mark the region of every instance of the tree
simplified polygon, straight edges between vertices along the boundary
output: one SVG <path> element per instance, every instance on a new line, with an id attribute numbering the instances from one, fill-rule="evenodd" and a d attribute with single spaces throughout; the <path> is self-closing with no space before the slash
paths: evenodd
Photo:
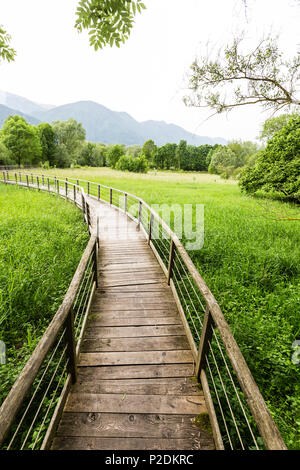
<path id="1" fill-rule="evenodd" d="M 220 146 L 213 152 L 209 168 L 209 173 L 215 173 L 220 174 L 225 172 L 226 168 L 235 168 L 237 165 L 237 157 L 235 153 L 231 149 L 227 147 L 222 147 Z"/>
<path id="2" fill-rule="evenodd" d="M 192 73 L 189 81 L 192 94 L 185 97 L 184 101 L 188 106 L 208 107 L 219 113 L 232 110 L 236 107 L 258 103 L 276 112 L 282 108 L 288 108 L 292 105 L 300 106 L 300 101 L 296 94 L 296 83 L 300 76 L 300 54 L 290 60 L 285 59 L 279 49 L 275 39 L 262 40 L 254 50 L 245 54 L 240 51 L 242 38 L 235 38 L 233 44 L 225 47 L 223 57 L 220 53 L 214 61 L 210 57 L 202 57 L 199 61 L 195 61 L 191 67 Z M 230 85 L 231 93 L 229 92 L 228 85 Z"/>
<path id="3" fill-rule="evenodd" d="M 186 140 L 181 140 L 178 145 L 176 149 L 176 161 L 177 165 L 176 165 L 179 170 L 182 169 L 187 169 L 188 163 L 188 157 L 187 144 Z"/>
<path id="4" fill-rule="evenodd" d="M 277 117 L 274 117 L 266 120 L 263 125 L 262 130 L 260 134 L 260 139 L 266 141 L 267 141 L 273 137 L 275 133 L 282 129 L 288 122 L 291 118 L 295 118 L 299 115 L 295 113 L 293 114 L 283 114 Z"/>
<path id="5" fill-rule="evenodd" d="M 300 201 L 300 126 L 300 116 L 293 118 L 279 131 L 269 140 L 266 147 L 260 153 L 253 167 L 245 169 L 242 173 L 239 181 L 242 191 L 249 194 L 253 194 L 260 189 L 269 192 L 276 191 L 282 193 L 288 200 Z"/>
<path id="6" fill-rule="evenodd" d="M 17 115 L 13 116 L 9 116 L 4 123 L 1 133 L 1 140 L 8 150 L 10 151 L 11 155 L 18 165 L 25 164 L 36 164 L 41 161 L 42 153 L 42 149 L 37 129 L 33 126 L 27 123 L 25 119 Z"/>
<path id="7" fill-rule="evenodd" d="M 102 148 L 98 145 L 94 143 L 88 142 L 86 142 L 82 147 L 80 151 L 77 159 L 77 163 L 81 165 L 84 165 L 94 167 L 104 166 L 104 161 Z"/>
<path id="8" fill-rule="evenodd" d="M 40 123 L 37 128 L 39 136 L 42 149 L 42 161 L 47 162 L 48 160 L 50 166 L 53 166 L 55 164 L 56 148 L 56 136 L 55 132 L 52 127 L 49 123 Z"/>
<path id="9" fill-rule="evenodd" d="M 15 163 L 12 159 L 9 151 L 2 141 L 0 141 L 0 165 L 11 165 Z"/>
<path id="10" fill-rule="evenodd" d="M 56 121 L 52 123 L 52 127 L 55 133 L 57 146 L 64 145 L 63 150 L 58 148 L 56 153 L 59 155 L 61 151 L 64 153 L 64 162 L 66 159 L 65 151 L 68 153 L 68 160 L 72 162 L 76 161 L 77 156 L 80 151 L 81 147 L 85 141 L 85 137 L 86 133 L 81 123 L 79 123 L 74 119 L 71 118 L 67 121 Z"/>
<path id="11" fill-rule="evenodd" d="M 119 144 L 115 144 L 117 145 L 113 145 L 108 149 L 107 153 L 107 157 L 110 167 L 115 168 L 118 161 L 125 153 L 124 152 L 124 146 Z"/>
<path id="12" fill-rule="evenodd" d="M 156 151 L 157 151 L 157 147 L 152 139 L 150 139 L 143 144 L 142 151 L 143 154 L 149 162 L 151 162 Z"/>
<path id="13" fill-rule="evenodd" d="M 16 55 L 16 51 L 12 48 L 10 46 L 11 37 L 10 36 L 3 28 L 4 27 L 0 26 L 0 61 L 4 60 L 8 62 L 14 61 L 15 55 Z"/>
<path id="14" fill-rule="evenodd" d="M 75 25 L 78 32 L 82 32 L 83 29 L 88 29 L 90 37 L 90 45 L 96 50 L 107 45 L 120 47 L 121 42 L 125 42 L 128 38 L 134 22 L 134 18 L 137 12 L 141 13 L 142 9 L 146 8 L 141 0 L 131 1 L 133 0 L 80 0 L 77 10 L 77 19 Z"/>

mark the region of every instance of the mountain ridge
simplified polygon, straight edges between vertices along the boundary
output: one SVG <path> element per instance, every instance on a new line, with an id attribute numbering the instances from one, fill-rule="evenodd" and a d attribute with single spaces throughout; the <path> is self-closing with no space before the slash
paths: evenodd
<path id="1" fill-rule="evenodd" d="M 157 146 L 161 146 L 168 142 L 179 143 L 180 140 L 186 140 L 188 144 L 195 145 L 201 145 L 208 144 L 213 145 L 217 143 L 226 144 L 226 140 L 220 137 L 199 136 L 188 131 L 179 126 L 161 121 L 150 120 L 138 122 L 126 112 L 113 111 L 102 105 L 90 100 L 83 100 L 58 106 L 46 105 L 42 105 L 6 92 L 0 92 L 0 123 L 1 127 L 8 114 L 10 108 L 6 103 L 13 103 L 14 106 L 11 114 L 20 114 L 29 122 L 36 125 L 41 122 L 65 121 L 72 118 L 81 123 L 86 132 L 86 140 L 93 142 L 100 142 L 107 144 L 143 145 L 146 140 L 153 139 Z"/>

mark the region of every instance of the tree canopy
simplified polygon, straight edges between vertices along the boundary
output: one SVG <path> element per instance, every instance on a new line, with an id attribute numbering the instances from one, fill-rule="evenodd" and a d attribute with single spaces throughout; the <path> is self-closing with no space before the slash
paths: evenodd
<path id="1" fill-rule="evenodd" d="M 300 115 L 293 118 L 269 140 L 265 149 L 261 151 L 257 160 L 254 166 L 246 169 L 242 172 L 239 183 L 243 191 L 249 194 L 253 194 L 260 189 L 262 189 L 267 192 L 271 192 L 275 191 L 281 193 L 288 199 L 298 201 L 300 200 Z"/>

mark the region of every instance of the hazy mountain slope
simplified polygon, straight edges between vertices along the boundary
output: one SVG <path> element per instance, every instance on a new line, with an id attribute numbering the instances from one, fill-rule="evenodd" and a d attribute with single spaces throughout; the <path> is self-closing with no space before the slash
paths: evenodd
<path id="1" fill-rule="evenodd" d="M 86 134 L 87 140 L 95 142 L 112 143 L 122 143 L 127 145 L 136 144 L 142 145 L 147 139 L 153 139 L 157 145 L 162 145 L 168 142 L 174 142 L 178 143 L 182 139 L 186 140 L 190 144 L 196 145 L 222 143 L 220 144 L 226 144 L 226 139 L 205 137 L 190 133 L 182 128 L 173 124 L 168 124 L 162 121 L 152 121 L 138 122 L 126 113 L 113 111 L 101 105 L 91 101 L 82 101 L 57 107 L 45 112 L 38 112 L 34 115 L 42 121 L 51 122 L 57 120 L 65 120 L 73 118 L 80 122 L 86 130 Z"/>
<path id="2" fill-rule="evenodd" d="M 5 106 L 21 112 L 25 114 L 35 116 L 36 112 L 47 110 L 54 106 L 48 105 L 42 105 L 31 101 L 23 97 L 17 95 L 2 91 L 0 91 L 0 104 L 5 105 Z"/>
<path id="3" fill-rule="evenodd" d="M 18 115 L 25 118 L 25 120 L 31 124 L 36 125 L 37 125 L 41 122 L 38 119 L 32 116 L 27 115 L 18 110 L 16 110 L 0 104 L 0 127 L 1 129 L 5 121 L 9 115 Z"/>
<path id="4" fill-rule="evenodd" d="M 222 138 L 212 138 L 191 133 L 176 125 L 167 123 L 163 121 L 157 121 L 151 120 L 143 122 L 138 122 L 127 113 L 113 111 L 102 105 L 91 101 L 81 101 L 56 107 L 35 103 L 25 98 L 6 92 L 0 91 L 0 123 L 1 127 L 9 114 L 18 114 L 24 117 L 29 122 L 33 124 L 37 124 L 41 122 L 63 121 L 73 118 L 82 124 L 86 132 L 86 140 L 94 142 L 102 142 L 105 144 L 114 143 L 121 143 L 127 145 L 137 144 L 142 145 L 146 140 L 153 139 L 158 146 L 171 142 L 179 143 L 180 140 L 185 140 L 191 145 L 213 144 L 217 143 L 226 144 L 226 140 Z"/>

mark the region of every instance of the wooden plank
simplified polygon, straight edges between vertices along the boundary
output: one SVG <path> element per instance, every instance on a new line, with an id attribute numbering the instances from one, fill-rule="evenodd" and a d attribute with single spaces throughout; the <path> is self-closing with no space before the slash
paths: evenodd
<path id="1" fill-rule="evenodd" d="M 100 338 L 90 338 L 82 342 L 82 352 L 90 352 L 129 351 L 156 351 L 177 350 L 188 349 L 189 346 L 185 336 L 166 336 L 164 337 L 154 337 L 132 338 L 110 338 L 106 339 Z"/>
<path id="2" fill-rule="evenodd" d="M 102 295 L 106 294 L 127 293 L 135 293 L 133 292 L 142 293 L 152 292 L 159 293 L 162 295 L 169 295 L 172 300 L 172 295 L 169 290 L 166 286 L 159 283 L 148 284 L 132 285 L 119 286 L 109 287 L 105 287 L 101 286 L 101 276 L 100 278 L 100 284 L 98 292 L 99 298 L 98 296 L 99 301 L 104 296 Z"/>
<path id="3" fill-rule="evenodd" d="M 89 326 L 107 327 L 118 326 L 140 326 L 171 325 L 180 325 L 181 323 L 180 318 L 175 316 L 163 317 L 159 317 L 157 318 L 153 317 L 149 318 L 145 317 L 135 317 L 127 318 L 123 317 L 107 318 L 109 317 L 104 318 L 98 314 L 93 314 L 89 316 Z"/>
<path id="4" fill-rule="evenodd" d="M 178 313 L 172 309 L 164 310 L 145 310 L 141 309 L 135 310 L 123 310 L 101 311 L 97 308 L 92 308 L 91 311 L 93 315 L 96 315 L 104 319 L 110 319 L 138 317 L 150 318 L 155 317 L 155 318 L 164 317 L 177 317 Z"/>
<path id="5" fill-rule="evenodd" d="M 58 429 L 57 436 L 76 437 L 94 437 L 105 438 L 109 437 L 136 438 L 156 438 L 179 439 L 196 439 L 200 440 L 203 436 L 203 432 L 194 423 L 194 417 L 187 415 L 147 414 L 140 414 L 118 413 L 113 414 L 105 413 L 71 413 L 69 412 L 64 414 L 63 418 Z"/>
<path id="6" fill-rule="evenodd" d="M 192 395 L 203 395 L 203 391 L 199 389 L 200 385 L 196 381 L 196 379 L 191 379 L 186 377 L 184 378 L 165 378 L 145 379 L 101 380 L 94 382 L 87 381 L 82 383 L 78 382 L 72 386 L 72 393 L 115 394 L 140 395 Z"/>
<path id="7" fill-rule="evenodd" d="M 79 366 L 97 366 L 114 365 L 153 364 L 166 364 L 193 363 L 194 361 L 190 350 L 181 350 L 179 351 L 151 351 L 121 352 L 106 352 L 98 353 L 94 352 L 90 353 L 81 353 L 79 359 Z"/>
<path id="8" fill-rule="evenodd" d="M 116 449 L 121 450 L 129 450 L 133 451 L 146 450 L 198 450 L 212 450 L 211 440 L 200 441 L 194 438 L 190 439 L 178 439 L 160 438 L 156 439 L 152 438 L 107 438 L 85 437 L 61 437 L 55 437 L 52 449 L 55 450 L 111 450 L 116 451 Z"/>
<path id="9" fill-rule="evenodd" d="M 155 298 L 152 303 L 148 298 L 144 301 L 137 298 L 126 302 L 126 305 L 117 299 L 112 299 L 109 301 L 104 300 L 100 301 L 95 300 L 93 307 L 93 311 L 95 307 L 99 307 L 99 312 L 103 311 L 120 310 L 124 309 L 125 306 L 127 310 L 138 310 L 142 309 L 144 310 L 165 309 L 169 309 L 174 308 L 177 310 L 175 301 L 170 302 Z"/>
<path id="10" fill-rule="evenodd" d="M 86 334 L 85 339 L 90 338 L 100 337 L 105 338 L 120 338 L 156 336 L 168 336 L 185 335 L 181 325 L 152 326 L 121 327 L 96 327 L 94 326 L 90 327 L 89 324 L 86 330 Z"/>
<path id="11" fill-rule="evenodd" d="M 145 379 L 152 378 L 179 377 L 193 377 L 195 368 L 193 364 L 166 364 L 164 365 L 142 365 L 120 366 L 84 367 L 78 367 L 78 378 L 79 382 L 88 381 L 96 382 L 98 380 L 116 379 L 120 380 L 125 379 L 132 379 L 141 378 Z"/>
<path id="12" fill-rule="evenodd" d="M 115 394 L 103 394 L 71 393 L 65 407 L 65 412 L 84 412 L 129 413 L 176 414 L 197 415 L 206 411 L 205 402 L 204 397 L 195 395 L 187 396 L 163 395 L 135 395 Z"/>
<path id="13" fill-rule="evenodd" d="M 135 285 L 154 284 L 154 283 L 158 284 L 165 285 L 165 281 L 162 279 L 149 277 L 149 279 L 143 279 L 139 280 L 135 279 L 128 279 L 110 280 L 100 279 L 100 285 L 105 288 L 105 287 L 124 286 Z"/>
<path id="14" fill-rule="evenodd" d="M 128 292 L 124 291 L 115 293 L 110 291 L 110 292 L 103 293 L 99 299 L 99 302 L 106 301 L 112 299 L 140 299 L 144 300 L 153 299 L 158 299 L 158 300 L 162 299 L 172 301 L 172 297 L 168 291 L 157 291 L 159 292 L 153 291 L 147 291 L 137 292 L 139 291 Z M 129 287 L 127 286 L 122 286 L 125 287 Z"/>

